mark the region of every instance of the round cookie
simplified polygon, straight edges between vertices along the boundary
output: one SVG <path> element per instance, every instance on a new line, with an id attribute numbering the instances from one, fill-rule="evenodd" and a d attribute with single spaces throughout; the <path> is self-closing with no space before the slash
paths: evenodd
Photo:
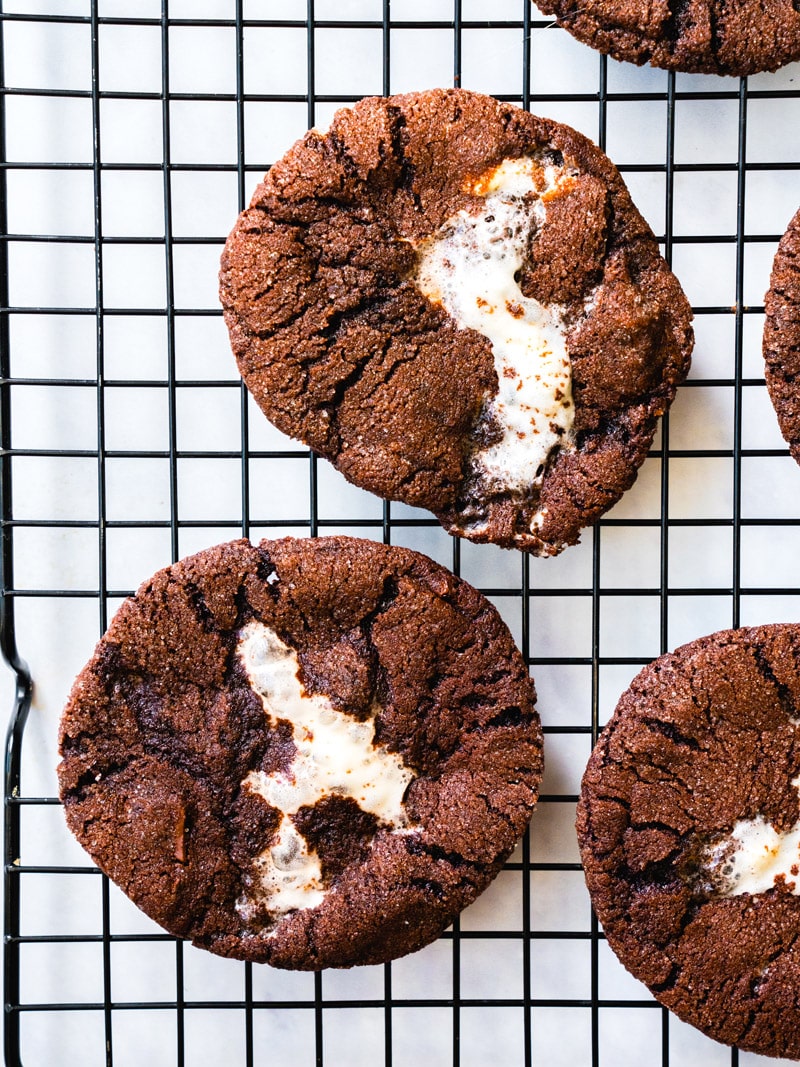
<path id="1" fill-rule="evenodd" d="M 258 404 L 275 425 L 327 458 L 351 481 L 380 495 L 432 510 L 450 533 L 548 556 L 577 541 L 580 529 L 596 520 L 632 484 L 652 442 L 657 417 L 667 408 L 688 368 L 692 341 L 689 305 L 613 165 L 596 146 L 572 129 L 485 96 L 459 90 L 434 90 L 388 98 L 369 98 L 337 113 L 327 135 L 313 129 L 271 169 L 229 237 L 222 259 L 220 296 L 240 372 Z"/>
<path id="2" fill-rule="evenodd" d="M 800 464 L 800 315 L 800 210 L 793 218 L 779 244 L 773 264 L 769 289 L 765 298 L 766 317 L 763 338 L 763 350 L 767 388 L 776 412 L 782 435 L 789 445 L 793 458 Z"/>
<path id="3" fill-rule="evenodd" d="M 73 688 L 61 722 L 59 782 L 68 825 L 95 861 L 144 911 L 171 933 L 225 956 L 301 969 L 380 963 L 419 948 L 436 938 L 496 875 L 527 826 L 542 772 L 542 738 L 529 671 L 496 610 L 475 589 L 418 553 L 348 537 L 223 543 L 162 570 L 125 601 Z"/>
<path id="4" fill-rule="evenodd" d="M 559 25 L 580 41 L 618 60 L 683 72 L 743 76 L 763 71 L 772 71 L 800 57 L 800 12 L 792 0 L 692 0 L 677 7 L 666 0 L 591 0 L 579 4 L 572 0 L 537 0 L 537 6 L 543 13 L 555 16 Z"/>
<path id="5" fill-rule="evenodd" d="M 588 888 L 609 943 L 624 965 L 650 988 L 660 1002 L 716 1040 L 767 1055 L 800 1058 L 800 710 L 800 625 L 783 624 L 720 632 L 695 641 L 651 663 L 634 679 L 600 738 L 587 766 L 578 807 L 577 827 Z"/>

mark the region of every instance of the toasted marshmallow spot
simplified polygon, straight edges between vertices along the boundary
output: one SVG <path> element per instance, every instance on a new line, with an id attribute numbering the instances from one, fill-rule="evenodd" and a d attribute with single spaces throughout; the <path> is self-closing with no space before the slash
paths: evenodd
<path id="1" fill-rule="evenodd" d="M 541 484 L 549 457 L 556 448 L 572 447 L 571 434 L 574 418 L 571 388 L 571 366 L 566 347 L 565 310 L 560 305 L 547 306 L 523 294 L 515 277 L 524 263 L 530 240 L 545 219 L 547 201 L 563 193 L 574 178 L 566 168 L 546 165 L 528 157 L 506 160 L 475 182 L 470 190 L 485 199 L 481 212 L 459 211 L 442 225 L 438 232 L 419 244 L 414 283 L 432 302 L 441 304 L 461 329 L 472 328 L 490 340 L 499 384 L 497 395 L 489 401 L 485 414 L 501 429 L 500 441 L 473 454 L 473 468 L 494 486 L 519 490 Z"/>
<path id="2" fill-rule="evenodd" d="M 276 841 L 256 858 L 255 865 L 260 880 L 255 899 L 241 898 L 236 908 L 246 921 L 260 900 L 275 914 L 317 906 L 326 897 L 319 859 L 295 828 L 290 816 L 328 796 L 351 797 L 363 811 L 374 814 L 385 827 L 399 831 L 409 824 L 402 797 L 415 775 L 397 754 L 374 742 L 374 719 L 361 722 L 333 707 L 327 695 L 308 693 L 299 678 L 298 654 L 281 640 L 272 629 L 254 620 L 242 630 L 237 650 L 253 689 L 260 697 L 269 721 L 287 720 L 292 726 L 296 753 L 288 772 L 250 771 L 241 786 L 258 795 L 282 814 Z"/>
<path id="3" fill-rule="evenodd" d="M 543 526 L 549 512 L 548 507 L 542 507 L 533 517 L 530 524 L 530 528 L 533 533 L 538 532 Z"/>
<path id="4" fill-rule="evenodd" d="M 800 895 L 800 880 L 797 876 L 800 862 L 800 820 L 787 831 L 778 831 L 759 813 L 755 818 L 738 820 L 729 836 L 715 843 L 709 853 L 708 868 L 723 896 L 733 896 L 745 893 L 760 894 L 782 883 L 793 895 Z M 790 782 L 800 792 L 800 775 Z"/>

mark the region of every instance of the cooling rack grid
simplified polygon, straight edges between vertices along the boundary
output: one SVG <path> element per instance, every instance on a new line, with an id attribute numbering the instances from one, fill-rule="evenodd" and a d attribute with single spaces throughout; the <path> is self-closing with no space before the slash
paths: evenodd
<path id="1" fill-rule="evenodd" d="M 780 437 L 764 388 L 760 349 L 764 293 L 777 240 L 800 202 L 800 99 L 797 65 L 744 80 L 672 74 L 610 62 L 578 44 L 522 0 L 5 0 L 1 7 L 0 340 L 2 347 L 2 633 L 9 726 L 5 803 L 5 1063 L 27 1067 L 265 1065 L 545 1064 L 549 1067 L 757 1064 L 762 1058 L 717 1046 L 669 1015 L 615 962 L 590 911 L 572 826 L 580 777 L 595 736 L 639 666 L 678 643 L 725 626 L 800 618 L 800 475 Z M 155 569 L 202 547 L 231 538 L 336 532 L 381 539 L 424 551 L 476 584 L 499 608 L 532 666 L 546 735 L 546 778 L 532 829 L 496 882 L 437 944 L 394 964 L 311 976 L 217 959 L 162 934 L 95 870 L 67 833 L 55 794 L 55 728 L 69 685 L 121 600 Z M 354 490 L 323 462 L 270 427 L 246 396 L 230 355 L 216 296 L 217 262 L 224 238 L 263 172 L 303 132 L 361 96 L 455 84 L 498 96 L 575 126 L 601 144 L 617 164 L 695 306 L 697 339 L 694 366 L 633 489 L 580 545 L 549 561 L 453 540 L 425 513 Z"/>

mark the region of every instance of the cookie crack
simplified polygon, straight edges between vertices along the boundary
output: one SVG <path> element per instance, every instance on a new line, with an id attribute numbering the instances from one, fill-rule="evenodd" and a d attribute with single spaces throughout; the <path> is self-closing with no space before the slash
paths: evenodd
<path id="1" fill-rule="evenodd" d="M 450 851 L 432 842 L 426 842 L 418 837 L 408 839 L 407 849 L 412 854 L 426 856 L 435 861 L 444 863 L 455 869 L 463 869 L 477 871 L 481 871 L 481 865 L 469 860 L 457 851 Z"/>
<path id="2" fill-rule="evenodd" d="M 304 609 L 302 601 L 295 596 L 290 589 L 283 589 L 283 595 L 291 606 L 293 612 L 296 612 L 305 633 L 311 633 L 313 630 L 313 624 L 309 619 L 309 615 Z M 287 635 L 283 630 L 277 630 L 279 636 L 283 641 Z"/>
<path id="3" fill-rule="evenodd" d="M 696 739 L 682 732 L 676 724 L 655 717 L 643 716 L 641 722 L 648 728 L 660 734 L 676 745 L 687 747 L 693 751 L 706 751 L 707 747 Z"/>
<path id="4" fill-rule="evenodd" d="M 725 7 L 726 5 L 725 0 L 714 0 L 714 3 L 709 3 L 707 8 L 709 20 L 710 37 L 709 50 L 711 58 L 718 70 L 722 69 L 718 58 L 723 44 L 723 39 L 720 25 L 724 21 Z"/>
<path id="5" fill-rule="evenodd" d="M 483 802 L 488 812 L 494 817 L 499 819 L 516 834 L 517 825 L 516 820 L 513 814 L 492 804 L 490 797 L 484 793 L 479 793 L 478 796 Z M 530 772 L 530 768 L 518 768 L 521 772 L 521 776 Z"/>
<path id="6" fill-rule="evenodd" d="M 334 452 L 338 454 L 341 449 L 341 442 L 339 436 L 339 408 L 343 403 L 349 390 L 358 384 L 362 378 L 368 366 L 376 358 L 376 351 L 372 350 L 355 362 L 349 372 L 335 383 L 330 394 L 319 407 L 323 409 L 329 413 L 331 430 L 336 436 Z M 388 347 L 388 339 L 385 343 Z"/>
<path id="7" fill-rule="evenodd" d="M 650 989 L 656 995 L 667 993 L 671 991 L 677 984 L 683 969 L 681 965 L 677 963 L 673 963 L 667 978 L 661 982 L 651 984 Z"/>
<path id="8" fill-rule="evenodd" d="M 370 650 L 377 655 L 377 650 L 374 644 L 372 631 L 376 622 L 399 597 L 399 583 L 393 574 L 387 574 L 384 578 L 379 598 L 374 608 L 363 617 L 359 626 Z"/>
<path id="9" fill-rule="evenodd" d="M 413 363 L 417 357 L 417 353 L 411 350 L 410 354 L 403 356 L 399 356 L 393 360 L 385 376 L 380 382 L 376 383 L 376 389 L 382 387 L 388 386 L 399 369 L 409 363 Z"/>
<path id="10" fill-rule="evenodd" d="M 630 824 L 632 829 L 637 830 L 658 830 L 673 835 L 684 836 L 673 826 L 662 820 L 655 819 L 653 820 L 647 820 L 632 822 Z M 679 844 L 673 852 L 679 850 Z"/>
<path id="11" fill-rule="evenodd" d="M 481 732 L 523 725 L 529 719 L 517 705 L 504 708 L 491 718 L 482 723 L 476 724 L 475 728 Z M 497 704 L 488 696 L 476 698 L 474 705 L 470 705 L 468 697 L 464 702 L 468 706 L 480 707 L 486 704 Z"/>
<path id="12" fill-rule="evenodd" d="M 625 863 L 621 868 L 621 874 L 633 892 L 646 893 L 651 892 L 654 886 L 661 888 L 680 883 L 681 880 L 675 868 L 674 858 L 671 853 L 669 857 L 659 860 L 650 862 L 643 869 L 633 869 Z"/>
<path id="13" fill-rule="evenodd" d="M 279 594 L 276 585 L 279 580 L 277 574 L 277 569 L 266 551 L 259 547 L 259 560 L 256 567 L 256 576 L 261 583 L 262 588 L 275 604 L 279 600 Z M 248 622 L 258 615 L 248 597 L 246 575 L 239 584 L 233 598 L 236 609 L 236 617 L 232 627 L 235 636 Z M 236 656 L 231 656 L 228 661 L 225 680 L 229 680 L 234 671 Z"/>
<path id="14" fill-rule="evenodd" d="M 410 879 L 409 884 L 412 888 L 418 889 L 432 896 L 438 901 L 446 900 L 447 894 L 445 889 L 440 882 L 431 879 L 415 877 Z"/>
<path id="15" fill-rule="evenodd" d="M 236 313 L 238 321 L 249 338 L 256 338 L 267 341 L 276 336 L 289 330 L 301 321 L 309 310 L 307 304 L 302 303 L 299 308 L 286 318 L 268 327 L 260 329 L 253 329 L 246 321 L 243 316 Z M 268 294 L 275 287 L 271 287 L 255 295 L 251 303 L 255 306 L 258 300 Z"/>
<path id="16" fill-rule="evenodd" d="M 664 36 L 671 46 L 670 51 L 673 55 L 676 47 L 683 35 L 683 19 L 690 4 L 690 0 L 672 0 L 669 5 L 670 13 L 669 19 L 663 24 L 663 30 Z M 651 59 L 652 52 L 646 58 Z"/>
<path id="17" fill-rule="evenodd" d="M 377 621 L 399 596 L 399 585 L 394 575 L 388 574 L 384 578 L 380 596 L 375 606 L 361 621 L 359 627 L 367 650 L 367 667 L 369 683 L 373 693 L 383 708 L 387 707 L 390 701 L 390 687 L 385 669 L 381 663 L 379 651 L 373 638 L 373 629 Z M 376 740 L 379 736 L 379 719 L 376 723 Z"/>
<path id="18" fill-rule="evenodd" d="M 736 1039 L 736 1044 L 739 1045 L 746 1039 L 758 1019 L 759 1013 L 755 1008 L 751 1008 L 748 1012 L 748 1017 Z"/>
<path id="19" fill-rule="evenodd" d="M 335 408 L 332 413 L 333 425 L 334 430 L 338 430 L 338 422 L 336 410 L 349 389 L 361 380 L 369 364 L 375 362 L 385 356 L 392 343 L 392 338 L 386 338 L 380 347 L 373 348 L 346 378 L 337 383 L 334 392 L 334 398 L 322 405 L 326 411 L 330 403 Z M 387 369 L 382 367 L 383 374 L 378 375 L 368 391 L 360 399 L 360 406 L 363 408 L 369 405 L 375 394 L 380 390 L 389 386 L 396 372 L 403 366 L 414 361 L 417 353 L 413 352 L 406 356 L 398 356 Z"/>
<path id="20" fill-rule="evenodd" d="M 620 807 L 630 815 L 632 807 L 631 802 L 625 798 L 599 792 L 596 795 L 596 800 L 601 802 L 614 804 Z"/>
<path id="21" fill-rule="evenodd" d="M 763 648 L 759 645 L 753 645 L 752 650 L 756 665 L 761 677 L 771 685 L 775 691 L 782 708 L 790 719 L 798 719 L 798 710 L 789 688 L 777 678 L 766 656 Z"/>
<path id="22" fill-rule="evenodd" d="M 682 915 L 680 916 L 675 937 L 675 941 L 679 946 L 688 928 L 694 921 L 704 905 L 708 902 L 706 897 L 694 897 L 689 902 Z"/>
<path id="23" fill-rule="evenodd" d="M 215 617 L 207 602 L 204 594 L 200 587 L 192 580 L 186 578 L 185 583 L 186 594 L 194 609 L 196 616 L 201 623 L 205 632 L 211 632 L 215 627 Z"/>
<path id="24" fill-rule="evenodd" d="M 387 109 L 387 115 L 390 121 L 390 133 L 392 150 L 399 169 L 400 178 L 399 183 L 400 187 L 410 195 L 417 209 L 422 210 L 421 198 L 414 188 L 416 169 L 413 163 L 408 159 L 405 149 L 405 133 L 407 126 L 407 119 L 401 108 L 391 105 Z"/>
<path id="25" fill-rule="evenodd" d="M 136 759 L 135 754 L 131 754 L 129 759 L 121 761 L 115 761 L 104 767 L 87 767 L 86 771 L 79 777 L 75 783 L 62 793 L 62 801 L 66 806 L 70 801 L 79 803 L 87 799 L 87 792 L 106 780 L 114 777 L 125 772 Z"/>

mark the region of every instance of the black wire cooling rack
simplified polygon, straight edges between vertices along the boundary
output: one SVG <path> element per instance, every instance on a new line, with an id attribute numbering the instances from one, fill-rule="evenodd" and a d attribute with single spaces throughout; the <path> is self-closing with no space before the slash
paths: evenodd
<path id="1" fill-rule="evenodd" d="M 799 473 L 778 434 L 764 388 L 760 356 L 763 297 L 774 247 L 800 200 L 800 97 L 797 66 L 745 80 L 670 74 L 613 63 L 577 44 L 521 0 L 8 0 L 1 10 L 0 341 L 2 348 L 2 650 L 13 674 L 5 792 L 5 1058 L 8 1065 L 267 1065 L 542 1064 L 548 1067 L 754 1064 L 762 1060 L 717 1046 L 670 1016 L 613 959 L 588 905 L 572 827 L 580 776 L 596 734 L 639 665 L 683 641 L 725 627 L 800 616 Z M 476 584 L 498 605 L 532 666 L 545 730 L 547 770 L 533 827 L 494 885 L 437 944 L 393 965 L 301 976 L 217 959 L 162 934 L 93 868 L 66 832 L 55 792 L 55 729 L 70 684 L 120 600 L 155 569 L 193 550 L 233 537 L 349 532 L 424 550 Z M 485 91 L 582 128 L 616 161 L 694 303 L 698 339 L 694 367 L 632 491 L 577 547 L 546 561 L 448 539 L 428 515 L 354 490 L 316 458 L 266 425 L 235 374 L 215 297 L 216 261 L 226 234 L 262 173 L 302 132 L 361 96 L 454 83 Z"/>

